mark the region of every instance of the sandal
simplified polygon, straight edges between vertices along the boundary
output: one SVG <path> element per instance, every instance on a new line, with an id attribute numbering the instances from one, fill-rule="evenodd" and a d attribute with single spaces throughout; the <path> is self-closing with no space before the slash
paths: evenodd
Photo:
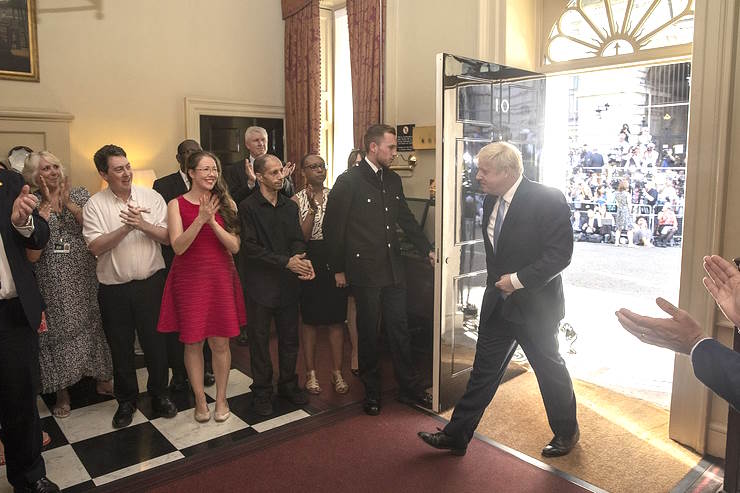
<path id="1" fill-rule="evenodd" d="M 346 394 L 349 390 L 349 386 L 343 378 L 341 373 L 338 369 L 332 372 L 332 376 L 331 380 L 334 387 L 335 392 L 339 394 Z"/>
<path id="2" fill-rule="evenodd" d="M 69 417 L 71 410 L 70 404 L 68 402 L 67 404 L 55 405 L 52 410 L 52 415 L 57 418 L 63 419 Z"/>
<path id="3" fill-rule="evenodd" d="M 5 459 L 4 446 L 2 442 L 0 440 L 0 466 L 6 465 L 5 464 Z"/>
<path id="4" fill-rule="evenodd" d="M 308 393 L 316 395 L 322 392 L 322 390 L 316 377 L 314 369 L 307 372 L 307 377 L 305 388 Z"/>
<path id="5" fill-rule="evenodd" d="M 96 381 L 96 393 L 100 395 L 107 396 L 114 396 L 112 380 L 106 381 Z"/>
<path id="6" fill-rule="evenodd" d="M 51 443 L 51 438 L 47 432 L 43 431 L 42 432 L 42 447 L 45 447 Z"/>

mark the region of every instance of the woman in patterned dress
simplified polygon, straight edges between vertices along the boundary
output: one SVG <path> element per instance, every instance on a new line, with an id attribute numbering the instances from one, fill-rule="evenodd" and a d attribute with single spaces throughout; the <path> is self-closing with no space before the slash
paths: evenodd
<path id="1" fill-rule="evenodd" d="M 615 201 L 617 206 L 617 210 L 615 218 L 616 227 L 615 238 L 615 245 L 620 245 L 620 235 L 622 231 L 626 231 L 629 245 L 633 247 L 633 235 L 629 232 L 633 227 L 633 223 L 631 211 L 631 196 L 628 190 L 629 184 L 625 179 L 619 182 L 617 193 L 615 195 Z"/>
<path id="2" fill-rule="evenodd" d="M 48 330 L 39 335 L 40 384 L 42 393 L 56 393 L 56 403 L 52 409 L 53 416 L 64 418 L 70 414 L 70 400 L 67 388 L 87 376 L 97 379 L 97 393 L 112 394 L 112 365 L 110 353 L 102 328 L 102 322 L 97 299 L 96 259 L 88 250 L 82 235 L 82 208 L 89 198 L 89 192 L 83 188 L 70 188 L 61 161 L 48 151 L 32 152 L 26 159 L 23 171 L 24 178 L 40 198 L 39 213 L 49 224 L 51 238 L 43 251 L 28 250 L 29 259 L 33 262 L 39 287 L 46 304 L 45 318 Z"/>
<path id="3" fill-rule="evenodd" d="M 342 394 L 348 393 L 349 387 L 342 375 L 342 366 L 344 331 L 344 322 L 347 318 L 347 290 L 336 287 L 333 274 L 327 269 L 328 257 L 328 248 L 323 239 L 322 228 L 325 206 L 329 191 L 323 184 L 326 178 L 326 164 L 320 156 L 309 154 L 301 160 L 301 170 L 305 178 L 306 186 L 292 198 L 298 204 L 300 224 L 304 237 L 308 244 L 308 257 L 313 265 L 317 276 L 311 281 L 302 281 L 300 307 L 302 323 L 303 348 L 306 366 L 306 391 L 316 395 L 322 391 L 315 372 L 315 352 L 317 328 L 327 327 L 333 362 L 331 379 L 335 392 Z"/>

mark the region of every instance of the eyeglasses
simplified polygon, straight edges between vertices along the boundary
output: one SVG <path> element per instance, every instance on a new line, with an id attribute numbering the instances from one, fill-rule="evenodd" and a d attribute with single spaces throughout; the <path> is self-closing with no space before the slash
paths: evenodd
<path id="1" fill-rule="evenodd" d="M 324 163 L 317 164 L 319 163 L 315 164 L 313 164 L 305 166 L 307 169 L 310 169 L 314 171 L 321 169 L 326 169 L 326 164 Z"/>
<path id="2" fill-rule="evenodd" d="M 217 167 L 208 167 L 206 168 L 194 168 L 195 170 L 200 172 L 206 175 L 213 174 L 219 175 L 219 171 Z"/>

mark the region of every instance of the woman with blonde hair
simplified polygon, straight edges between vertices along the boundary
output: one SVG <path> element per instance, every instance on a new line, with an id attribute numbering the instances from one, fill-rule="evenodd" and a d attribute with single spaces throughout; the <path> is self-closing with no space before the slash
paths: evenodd
<path id="1" fill-rule="evenodd" d="M 50 238 L 45 250 L 27 250 L 28 257 L 33 262 L 40 291 L 47 305 L 45 315 L 47 330 L 39 334 L 40 383 L 42 393 L 56 393 L 56 401 L 51 413 L 58 418 L 69 417 L 71 406 L 67 388 L 88 376 L 97 379 L 97 393 L 112 395 L 112 365 L 110 353 L 102 327 L 102 321 L 97 299 L 98 284 L 95 258 L 89 251 L 82 235 L 82 208 L 90 197 L 89 192 L 83 187 L 71 188 L 60 160 L 50 152 L 40 151 L 27 155 L 22 173 L 27 183 L 32 187 L 40 200 L 39 213 L 49 224 Z"/>
<path id="2" fill-rule="evenodd" d="M 168 205 L 168 228 L 170 243 L 176 255 L 166 281 L 158 326 L 159 332 L 179 332 L 179 339 L 184 345 L 184 362 L 195 397 L 194 419 L 201 423 L 210 420 L 211 414 L 207 404 L 203 386 L 204 376 L 203 345 L 206 338 L 211 349 L 217 392 L 214 413 L 215 422 L 228 420 L 230 413 L 226 397 L 226 389 L 231 363 L 229 338 L 239 335 L 239 328 L 246 324 L 245 306 L 241 286 L 232 257 L 239 251 L 240 243 L 236 204 L 231 198 L 222 177 L 220 160 L 213 154 L 206 151 L 192 153 L 186 162 L 186 172 L 191 186 L 188 192 L 170 201 Z"/>

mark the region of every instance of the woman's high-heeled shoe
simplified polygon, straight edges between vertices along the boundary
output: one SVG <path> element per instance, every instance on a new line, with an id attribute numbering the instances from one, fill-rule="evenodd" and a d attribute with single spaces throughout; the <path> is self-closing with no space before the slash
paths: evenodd
<path id="1" fill-rule="evenodd" d="M 211 418 L 211 413 L 209 408 L 205 413 L 199 413 L 196 408 L 195 410 L 194 408 L 194 417 L 195 421 L 199 423 L 203 423 L 208 422 Z"/>
<path id="2" fill-rule="evenodd" d="M 214 419 L 215 421 L 220 423 L 225 421 L 229 419 L 230 415 L 230 411 L 228 407 L 224 413 L 220 413 L 216 412 L 214 414 Z"/>
<path id="3" fill-rule="evenodd" d="M 339 394 L 346 394 L 349 390 L 349 386 L 344 380 L 340 371 L 337 370 L 332 372 L 331 380 L 334 387 L 335 392 Z"/>
<path id="4" fill-rule="evenodd" d="M 315 374 L 315 370 L 311 370 L 307 372 L 305 388 L 307 392 L 311 394 L 316 395 L 320 394 L 322 390 L 317 379 Z"/>

